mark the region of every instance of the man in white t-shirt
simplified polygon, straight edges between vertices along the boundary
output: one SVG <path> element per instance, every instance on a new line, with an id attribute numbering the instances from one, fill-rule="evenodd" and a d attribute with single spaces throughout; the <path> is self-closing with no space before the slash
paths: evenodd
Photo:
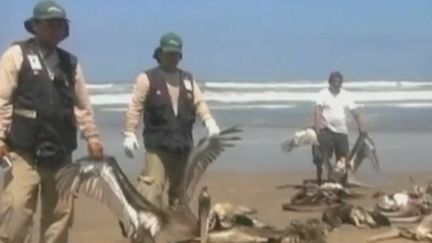
<path id="1" fill-rule="evenodd" d="M 318 94 L 314 116 L 315 126 L 316 131 L 318 131 L 318 140 L 320 144 L 321 160 L 319 161 L 314 161 L 317 168 L 317 177 L 318 183 L 322 183 L 322 164 L 326 165 L 329 180 L 332 179 L 333 168 L 330 162 L 334 150 L 336 158 L 336 161 L 346 161 L 349 153 L 348 131 L 346 119 L 347 110 L 352 114 L 357 124 L 360 133 L 365 133 L 366 131 L 356 105 L 352 97 L 351 93 L 342 88 L 343 78 L 342 74 L 339 72 L 332 72 L 328 78 L 329 87 L 322 90 Z"/>

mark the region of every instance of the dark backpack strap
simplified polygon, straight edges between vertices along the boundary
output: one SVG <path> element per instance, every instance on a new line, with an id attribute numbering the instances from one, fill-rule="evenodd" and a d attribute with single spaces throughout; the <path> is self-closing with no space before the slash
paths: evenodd
<path id="1" fill-rule="evenodd" d="M 76 57 L 63 49 L 57 48 L 57 51 L 61 67 L 66 73 L 67 77 L 67 81 L 70 88 L 73 90 L 75 86 L 76 69 L 77 67 L 78 61 Z"/>
<path id="2" fill-rule="evenodd" d="M 145 74 L 146 74 L 149 84 L 149 90 L 150 90 L 155 87 L 155 82 L 156 82 L 163 79 L 160 73 L 159 67 L 156 67 L 149 69 L 143 72 Z M 147 92 L 147 95 L 146 100 L 150 94 L 150 92 Z"/>

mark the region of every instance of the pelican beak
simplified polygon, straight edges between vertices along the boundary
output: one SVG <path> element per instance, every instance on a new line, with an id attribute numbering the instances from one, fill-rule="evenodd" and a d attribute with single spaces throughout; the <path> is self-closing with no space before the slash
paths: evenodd
<path id="1" fill-rule="evenodd" d="M 200 193 L 198 201 L 199 205 L 198 209 L 199 211 L 199 217 L 200 237 L 200 242 L 203 243 L 207 243 L 209 230 L 209 218 L 211 203 L 211 199 L 206 187 L 203 187 Z"/>

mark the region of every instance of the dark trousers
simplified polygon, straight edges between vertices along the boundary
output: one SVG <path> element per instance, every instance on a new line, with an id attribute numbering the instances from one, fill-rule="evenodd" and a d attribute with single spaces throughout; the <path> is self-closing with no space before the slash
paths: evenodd
<path id="1" fill-rule="evenodd" d="M 334 151 L 337 161 L 343 157 L 347 159 L 349 152 L 349 143 L 347 134 L 336 133 L 326 128 L 320 130 L 318 138 L 320 145 L 320 150 L 321 160 L 314 161 L 317 167 L 317 179 L 320 184 L 322 180 L 322 165 L 326 166 L 327 171 L 328 175 L 328 178 L 330 181 L 333 170 L 330 161 Z"/>

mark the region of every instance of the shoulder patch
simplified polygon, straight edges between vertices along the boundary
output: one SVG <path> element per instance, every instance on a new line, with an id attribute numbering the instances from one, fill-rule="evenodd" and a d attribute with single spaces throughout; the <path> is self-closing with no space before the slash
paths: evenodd
<path id="1" fill-rule="evenodd" d="M 189 79 L 185 78 L 183 81 L 186 89 L 187 91 L 191 91 L 193 90 L 192 86 L 193 88 L 193 82 Z"/>

